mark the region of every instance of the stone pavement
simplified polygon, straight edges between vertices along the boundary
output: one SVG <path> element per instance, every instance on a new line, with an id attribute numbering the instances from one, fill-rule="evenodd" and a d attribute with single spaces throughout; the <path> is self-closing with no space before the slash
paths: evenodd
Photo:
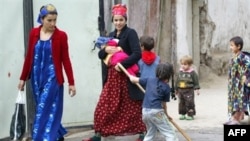
<path id="1" fill-rule="evenodd" d="M 210 81 L 210 84 L 205 83 L 201 82 L 201 86 L 200 95 L 195 97 L 196 109 L 197 113 L 193 121 L 181 120 L 178 119 L 179 115 L 178 114 L 178 100 L 172 100 L 168 104 L 168 112 L 172 117 L 176 124 L 190 137 L 192 141 L 223 141 L 223 123 L 227 121 L 227 81 L 226 77 L 219 77 L 215 80 L 211 79 L 206 81 Z M 82 129 L 78 129 L 78 131 L 69 131 L 69 134 L 65 137 L 66 141 L 82 141 L 83 138 L 87 138 L 92 136 L 94 132 L 91 130 Z M 132 135 L 134 136 L 113 137 L 103 138 L 102 141 L 135 141 L 139 135 Z M 176 129 L 179 139 L 179 141 L 186 141 L 182 134 Z M 164 138 L 158 133 L 154 141 L 164 141 Z M 248 122 L 249 118 L 247 115 L 243 122 Z"/>
<path id="2" fill-rule="evenodd" d="M 223 130 L 220 128 L 209 128 L 209 129 L 191 130 L 185 130 L 185 133 L 189 136 L 192 141 L 223 141 Z M 92 136 L 94 132 L 92 131 L 94 130 L 90 130 L 88 131 L 81 132 L 75 133 L 70 135 L 65 138 L 65 141 L 82 141 L 83 137 L 85 139 Z M 123 136 L 115 137 L 102 138 L 102 141 L 136 141 L 138 135 L 134 135 L 130 136 L 126 136 L 122 137 Z M 165 141 L 163 137 L 163 136 L 158 133 L 157 132 L 156 139 L 155 137 L 154 141 Z M 186 141 L 186 139 L 178 132 L 177 131 L 178 138 L 179 136 L 179 141 Z"/>

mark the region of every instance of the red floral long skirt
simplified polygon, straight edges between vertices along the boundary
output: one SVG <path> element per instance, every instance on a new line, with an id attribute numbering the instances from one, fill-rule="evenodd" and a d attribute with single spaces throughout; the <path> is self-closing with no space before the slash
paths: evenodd
<path id="1" fill-rule="evenodd" d="M 138 101 L 130 99 L 128 92 L 128 88 L 127 81 L 129 81 L 126 75 L 122 72 L 118 72 L 113 68 L 109 68 L 107 81 L 105 84 L 100 96 L 94 115 L 94 126 L 95 132 L 99 132 L 103 136 L 111 136 L 109 135 L 119 136 L 131 134 L 137 134 L 141 132 L 145 132 L 146 128 L 142 120 L 142 101 Z"/>

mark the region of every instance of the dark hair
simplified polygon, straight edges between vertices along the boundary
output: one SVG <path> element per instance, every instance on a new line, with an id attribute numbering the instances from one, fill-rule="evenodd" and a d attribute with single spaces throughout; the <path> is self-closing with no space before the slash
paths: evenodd
<path id="1" fill-rule="evenodd" d="M 156 69 L 156 77 L 158 77 L 160 81 L 161 80 L 169 80 L 173 73 L 173 65 L 167 62 L 168 63 L 162 63 L 158 64 L 157 68 Z"/>
<path id="2" fill-rule="evenodd" d="M 127 16 L 122 16 L 126 19 L 124 20 L 127 21 Z M 111 17 L 111 22 L 113 22 L 113 18 L 114 16 Z"/>
<path id="3" fill-rule="evenodd" d="M 243 46 L 243 40 L 240 36 L 236 36 L 232 38 L 231 37 L 230 42 L 234 42 L 234 43 L 237 47 L 240 46 L 240 50 L 242 50 Z"/>
<path id="4" fill-rule="evenodd" d="M 143 46 L 145 50 L 149 51 L 153 49 L 154 47 L 154 38 L 153 38 L 149 36 L 145 36 L 147 35 L 140 37 L 140 42 L 141 46 Z"/>

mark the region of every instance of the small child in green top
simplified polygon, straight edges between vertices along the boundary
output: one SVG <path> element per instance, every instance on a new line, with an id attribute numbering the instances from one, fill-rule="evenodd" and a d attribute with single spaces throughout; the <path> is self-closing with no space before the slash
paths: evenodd
<path id="1" fill-rule="evenodd" d="M 198 76 L 194 69 L 192 67 L 193 61 L 191 57 L 187 55 L 181 58 L 180 61 L 181 66 L 179 72 L 177 76 L 176 83 L 176 95 L 178 96 L 179 100 L 179 106 L 178 110 L 180 115 L 181 115 L 179 119 L 182 120 L 186 119 L 187 120 L 193 120 L 196 113 L 195 107 L 194 92 L 195 90 L 198 96 L 200 94 L 198 89 L 200 89 Z M 186 116 L 187 113 L 187 118 Z"/>

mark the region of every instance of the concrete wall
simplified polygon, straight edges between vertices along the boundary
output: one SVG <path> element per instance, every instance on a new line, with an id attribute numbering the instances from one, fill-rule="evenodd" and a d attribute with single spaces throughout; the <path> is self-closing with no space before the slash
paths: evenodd
<path id="1" fill-rule="evenodd" d="M 196 66 L 205 66 L 207 67 L 217 74 L 220 75 L 226 74 L 227 66 L 228 61 L 231 54 L 229 46 L 229 40 L 234 36 L 240 35 L 244 40 L 244 46 L 243 50 L 250 50 L 249 44 L 250 40 L 248 37 L 250 34 L 250 30 L 248 30 L 250 23 L 249 19 L 250 11 L 250 1 L 238 0 L 240 1 L 230 0 L 189 0 L 176 0 L 176 31 L 177 61 L 182 55 L 188 54 L 194 57 Z M 199 31 L 199 40 L 194 40 L 195 36 L 197 32 L 193 34 L 192 31 Z M 194 22 L 194 18 L 199 19 L 199 25 L 195 24 L 192 25 L 192 22 Z M 193 6 L 199 6 L 199 11 L 193 11 L 198 8 Z M 197 55 L 199 52 L 197 52 L 198 48 L 200 50 L 200 55 Z M 198 18 L 193 16 L 197 16 L 199 14 Z M 203 70 L 202 70 L 204 72 L 208 72 Z M 197 12 L 199 13 L 192 13 Z"/>
<path id="2" fill-rule="evenodd" d="M 201 46 L 201 63 L 209 67 L 214 72 L 219 75 L 224 75 L 227 73 L 228 61 L 232 54 L 229 47 L 229 40 L 234 36 L 241 36 L 244 41 L 244 45 L 243 50 L 250 51 L 249 42 L 250 44 L 250 38 L 247 37 L 250 35 L 250 30 L 248 29 L 250 25 L 249 17 L 250 9 L 250 1 L 241 0 L 237 1 L 233 0 L 204 0 L 203 7 L 200 9 L 202 10 L 200 15 L 201 19 L 202 28 L 200 36 Z"/>
<path id="3" fill-rule="evenodd" d="M 176 0 L 176 35 L 177 55 L 178 61 L 181 56 L 189 54 L 190 55 L 192 55 L 192 50 L 191 52 L 192 46 L 192 25 L 191 23 L 192 19 L 190 19 L 190 15 L 192 14 L 190 7 L 190 1 L 184 0 Z"/>
<path id="4" fill-rule="evenodd" d="M 36 21 L 40 7 L 46 4 L 51 3 L 55 5 L 58 11 L 57 27 L 67 32 L 68 38 L 70 55 L 72 62 L 77 92 L 76 96 L 72 98 L 68 95 L 68 86 L 67 79 L 65 76 L 66 83 L 65 83 L 63 123 L 66 126 L 88 125 L 93 123 L 93 114 L 97 101 L 99 97 L 102 85 L 101 74 L 100 61 L 97 56 L 97 50 L 91 51 L 93 47 L 93 42 L 99 35 L 97 20 L 99 9 L 99 0 L 89 1 L 72 0 L 68 1 L 55 0 L 53 1 L 47 0 L 41 1 L 33 1 L 34 9 L 34 26 L 38 25 Z M 0 139 L 9 136 L 9 128 L 12 114 L 14 113 L 15 100 L 17 93 L 17 87 L 24 58 L 23 20 L 23 1 L 17 0 L 0 0 L 0 7 L 2 11 L 0 14 L 0 20 L 1 24 L 0 29 L 1 36 L 0 37 L 1 46 L 0 57 L 0 93 Z"/>
<path id="5" fill-rule="evenodd" d="M 14 0 L 0 0 L 0 8 L 3 10 L 0 14 L 0 20 L 1 24 L 0 29 L 0 40 L 1 44 L 0 59 L 0 67 L 1 65 L 0 74 L 0 118 L 1 116 L 0 123 L 0 137 L 6 137 L 9 133 L 11 117 L 14 112 L 15 100 L 17 93 L 18 78 L 20 74 L 21 63 L 23 60 L 24 49 L 23 36 L 23 30 L 22 1 Z"/>
<path id="6" fill-rule="evenodd" d="M 229 47 L 228 43 L 231 37 L 238 35 L 243 37 L 246 46 L 245 47 L 249 49 L 250 39 L 248 36 L 250 35 L 250 19 L 249 21 L 250 13 L 250 1 L 248 0 L 218 0 L 220 1 L 214 0 L 207 0 L 208 10 L 208 15 L 214 23 L 216 26 L 215 31 L 214 31 L 211 44 L 211 48 L 220 48 L 220 50 L 223 50 L 228 51 Z"/>

